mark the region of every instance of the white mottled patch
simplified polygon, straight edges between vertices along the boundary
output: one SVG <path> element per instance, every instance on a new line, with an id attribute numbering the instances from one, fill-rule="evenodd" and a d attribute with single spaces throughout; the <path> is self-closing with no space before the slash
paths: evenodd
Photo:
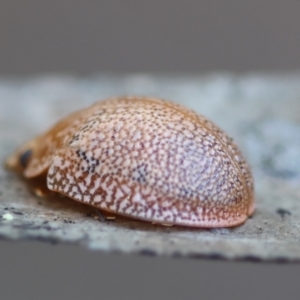
<path id="1" fill-rule="evenodd" d="M 96 195 L 94 198 L 94 202 L 96 202 L 97 203 L 102 201 L 102 199 L 101 195 Z"/>
<path id="2" fill-rule="evenodd" d="M 197 207 L 197 211 L 198 215 L 202 215 L 203 211 L 203 208 L 201 207 Z"/>
<path id="3" fill-rule="evenodd" d="M 56 166 L 61 166 L 62 164 L 62 158 L 59 156 L 55 156 L 53 160 L 53 164 Z"/>
<path id="4" fill-rule="evenodd" d="M 113 211 L 116 211 L 116 207 L 117 209 L 116 204 L 117 203 L 113 203 L 113 204 L 109 206 L 109 209 Z"/>
<path id="5" fill-rule="evenodd" d="M 190 122 L 192 121 L 187 120 L 183 120 L 182 123 L 189 131 L 193 131 L 195 130 L 195 126 L 194 123 Z"/>
<path id="6" fill-rule="evenodd" d="M 54 173 L 54 167 L 52 166 L 48 171 L 48 175 L 52 176 Z"/>
<path id="7" fill-rule="evenodd" d="M 111 156 L 114 154 L 114 149 L 110 148 L 109 150 L 108 148 L 108 155 Z"/>
<path id="8" fill-rule="evenodd" d="M 68 168 L 70 167 L 71 163 L 69 160 L 65 160 L 64 164 L 63 165 L 63 169 Z"/>
<path id="9" fill-rule="evenodd" d="M 151 187 L 147 186 L 149 185 L 145 185 L 141 187 L 141 193 L 145 196 L 149 195 L 150 194 L 152 190 Z"/>
<path id="10" fill-rule="evenodd" d="M 102 199 L 100 202 L 99 206 L 103 209 L 107 209 L 108 207 L 108 205 L 106 201 L 103 201 L 106 199 Z"/>
<path id="11" fill-rule="evenodd" d="M 77 178 L 78 179 L 81 175 L 82 177 L 82 171 L 77 171 L 75 174 L 75 178 Z"/>
<path id="12" fill-rule="evenodd" d="M 119 199 L 125 196 L 125 195 L 121 189 L 119 188 L 118 188 L 115 197 L 116 195 L 116 199 Z"/>
<path id="13" fill-rule="evenodd" d="M 73 196 L 75 200 L 80 200 L 78 201 L 82 200 L 82 198 L 81 194 L 77 194 L 79 193 L 76 194 Z"/>
<path id="14" fill-rule="evenodd" d="M 70 185 L 65 185 L 63 189 L 63 191 L 65 194 L 69 191 L 70 187 Z"/>
<path id="15" fill-rule="evenodd" d="M 147 200 L 151 202 L 152 201 L 156 201 L 157 199 L 156 194 L 152 193 L 153 194 L 149 194 L 147 198 Z"/>
<path id="16" fill-rule="evenodd" d="M 159 208 L 158 203 L 156 203 L 152 206 L 153 210 L 158 210 Z"/>
<path id="17" fill-rule="evenodd" d="M 189 138 L 187 139 L 192 139 L 194 136 L 190 131 L 186 130 L 184 132 L 185 137 Z"/>
<path id="18" fill-rule="evenodd" d="M 100 132 L 97 138 L 98 138 L 99 141 L 101 141 L 105 139 L 105 135 L 101 132 Z"/>
<path id="19" fill-rule="evenodd" d="M 145 217 L 149 219 L 151 219 L 152 215 L 152 210 L 151 209 L 147 209 L 146 214 L 146 216 Z"/>
<path id="20" fill-rule="evenodd" d="M 189 215 L 187 212 L 183 211 L 182 213 L 181 211 L 181 215 L 182 219 L 188 219 Z"/>
<path id="21" fill-rule="evenodd" d="M 91 180 L 92 174 L 90 174 L 85 178 L 85 182 L 86 186 L 89 186 L 91 182 Z"/>
<path id="22" fill-rule="evenodd" d="M 140 193 L 135 193 L 132 199 L 133 202 L 136 203 L 142 203 L 143 201 L 143 199 Z"/>
<path id="23" fill-rule="evenodd" d="M 89 196 L 91 195 L 84 195 L 83 200 L 85 202 L 90 202 L 91 197 Z"/>
<path id="24" fill-rule="evenodd" d="M 98 147 L 100 148 L 96 148 L 94 151 L 94 153 L 96 158 L 100 158 L 102 152 L 102 148 Z"/>
<path id="25" fill-rule="evenodd" d="M 73 186 L 71 192 L 76 194 L 80 192 L 79 191 L 77 186 Z"/>
<path id="26" fill-rule="evenodd" d="M 133 141 L 135 141 L 141 138 L 141 131 L 140 130 L 136 130 L 135 132 L 134 130 L 134 133 L 132 137 Z"/>
<path id="27" fill-rule="evenodd" d="M 116 132 L 119 132 L 120 130 L 124 125 L 124 123 L 120 121 L 116 123 L 115 128 Z"/>
<path id="28" fill-rule="evenodd" d="M 87 190 L 87 188 L 85 184 L 81 182 L 79 182 L 78 185 L 80 190 L 82 194 Z"/>
<path id="29" fill-rule="evenodd" d="M 61 177 L 62 177 L 60 173 L 56 173 L 55 178 L 57 181 L 60 181 Z"/>
<path id="30" fill-rule="evenodd" d="M 162 207 L 165 207 L 166 208 L 170 206 L 171 204 L 171 202 L 166 200 L 162 202 Z"/>

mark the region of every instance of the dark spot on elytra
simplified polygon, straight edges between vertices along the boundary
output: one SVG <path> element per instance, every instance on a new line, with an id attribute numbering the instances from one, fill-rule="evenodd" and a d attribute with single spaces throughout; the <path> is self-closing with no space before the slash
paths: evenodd
<path id="1" fill-rule="evenodd" d="M 182 187 L 180 189 L 179 187 L 180 195 L 178 196 L 182 196 L 186 198 L 189 194 L 189 192 L 186 188 Z"/>
<path id="2" fill-rule="evenodd" d="M 137 182 L 141 184 L 145 184 L 147 181 L 148 172 L 147 169 L 148 166 L 144 163 L 141 164 L 137 166 L 138 167 L 132 169 L 133 173 L 135 173 L 136 174 L 132 176 L 132 179 L 137 181 Z"/>
<path id="3" fill-rule="evenodd" d="M 19 158 L 20 165 L 24 168 L 26 168 L 29 162 L 33 152 L 32 149 L 28 149 L 22 153 Z"/>
<path id="4" fill-rule="evenodd" d="M 88 166 L 86 170 L 84 167 L 81 167 L 81 170 L 93 173 L 95 172 L 95 168 L 100 165 L 100 161 L 97 159 L 93 157 L 88 158 L 86 152 L 81 150 L 77 150 L 76 153 L 78 157 L 84 160 L 88 163 L 89 166 Z"/>
<path id="5" fill-rule="evenodd" d="M 75 136 L 74 134 L 70 142 L 69 141 L 70 146 L 73 142 L 78 141 L 79 141 L 79 134 L 75 134 Z"/>

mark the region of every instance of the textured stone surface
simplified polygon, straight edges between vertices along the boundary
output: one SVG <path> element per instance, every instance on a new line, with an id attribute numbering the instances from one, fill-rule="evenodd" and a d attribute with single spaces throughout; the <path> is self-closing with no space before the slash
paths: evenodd
<path id="1" fill-rule="evenodd" d="M 231 229 L 194 229 L 175 227 L 165 227 L 118 218 L 114 221 L 100 222 L 94 209 L 65 198 L 39 198 L 31 194 L 28 184 L 12 173 L 0 168 L 0 236 L 5 239 L 38 239 L 53 242 L 63 242 L 80 244 L 92 249 L 130 253 L 142 253 L 175 256 L 206 257 L 218 257 L 230 259 L 281 260 L 290 261 L 300 260 L 300 187 L 300 76 L 296 74 L 276 75 L 252 75 L 236 76 L 229 74 L 202 76 L 151 76 L 141 75 L 115 76 L 104 75 L 81 79 L 70 77 L 48 76 L 15 80 L 9 79 L 0 79 L 0 161 L 24 141 L 47 128 L 51 124 L 69 112 L 88 105 L 100 99 L 114 95 L 134 94 L 155 96 L 170 99 L 192 108 L 211 119 L 225 130 L 237 143 L 243 151 L 253 169 L 256 185 L 257 211 L 244 225 Z"/>

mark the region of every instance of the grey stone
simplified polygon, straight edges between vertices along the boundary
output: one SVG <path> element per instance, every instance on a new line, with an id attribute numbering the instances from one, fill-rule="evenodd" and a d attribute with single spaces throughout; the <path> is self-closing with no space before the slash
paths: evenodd
<path id="1" fill-rule="evenodd" d="M 85 246 L 90 249 L 115 252 L 188 257 L 205 257 L 241 260 L 251 259 L 262 261 L 300 261 L 300 93 L 300 74 L 283 74 L 279 75 L 261 74 L 236 75 L 223 73 L 200 76 L 160 76 L 141 74 L 118 76 L 105 74 L 83 78 L 52 75 L 19 79 L 0 79 L 0 162 L 23 142 L 46 129 L 57 120 L 70 112 L 112 95 L 135 94 L 157 96 L 178 102 L 197 111 L 211 119 L 232 136 L 243 152 L 252 167 L 255 178 L 257 205 L 256 213 L 243 225 L 229 229 L 203 229 L 176 227 L 166 227 L 120 218 L 113 221 L 100 222 L 96 210 L 66 198 L 59 197 L 41 198 L 33 195 L 27 183 L 16 175 L 0 168 L 0 235 L 1 239 L 20 240 L 40 240 L 58 243 L 71 243 Z"/>

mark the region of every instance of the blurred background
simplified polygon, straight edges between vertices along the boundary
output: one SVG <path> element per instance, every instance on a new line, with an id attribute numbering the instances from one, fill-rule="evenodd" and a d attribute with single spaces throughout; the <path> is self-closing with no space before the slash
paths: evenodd
<path id="1" fill-rule="evenodd" d="M 13 75 L 49 72 L 70 72 L 78 74 L 86 74 L 105 71 L 128 72 L 198 72 L 222 70 L 238 71 L 261 70 L 285 70 L 298 69 L 300 65 L 299 53 L 300 45 L 299 31 L 300 25 L 300 2 L 295 0 L 282 1 L 276 0 L 254 0 L 250 1 L 228 0 L 205 1 L 201 0 L 89 0 L 85 1 L 69 0 L 26 0 L 0 0 L 0 75 Z"/>
<path id="2" fill-rule="evenodd" d="M 300 1 L 256 0 L 247 1 L 233 0 L 204 1 L 200 0 L 100 0 L 96 1 L 58 0 L 47 1 L 43 0 L 0 0 L 0 77 L 25 76 L 46 73 L 64 73 L 82 76 L 100 72 L 112 72 L 199 73 L 223 71 L 244 72 L 255 71 L 268 72 L 297 71 L 300 67 L 299 51 L 300 47 Z M 13 243 L 0 241 L 0 299 L 92 299 L 201 299 L 298 299 L 300 267 L 296 265 L 285 265 L 233 262 L 137 257 L 91 253 L 84 249 L 39 243 Z"/>

